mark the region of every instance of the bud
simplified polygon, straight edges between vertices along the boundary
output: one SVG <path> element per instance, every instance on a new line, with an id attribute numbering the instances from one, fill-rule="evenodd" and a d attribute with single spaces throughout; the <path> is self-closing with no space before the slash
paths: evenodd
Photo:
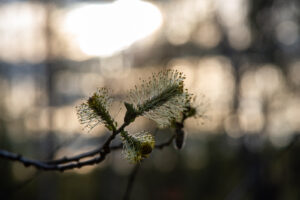
<path id="1" fill-rule="evenodd" d="M 145 131 L 131 135 L 129 134 L 125 131 L 124 130 L 121 134 L 123 142 L 123 146 L 124 148 L 122 154 L 123 152 L 124 157 L 133 163 L 136 163 L 140 161 L 145 158 L 147 158 L 152 151 L 154 147 L 155 143 L 153 136 L 149 133 Z"/>
<path id="2" fill-rule="evenodd" d="M 185 134 L 184 128 L 184 124 L 185 120 L 192 117 L 197 119 L 199 118 L 203 119 L 206 118 L 205 111 L 206 113 L 207 106 L 207 102 L 204 98 L 204 96 L 203 95 L 200 102 L 198 97 L 198 99 L 196 99 L 196 96 L 192 97 L 194 98 L 191 98 L 186 107 L 180 118 L 176 119 L 172 122 L 172 127 L 175 128 L 175 139 L 174 143 L 176 148 L 179 150 L 183 147 L 185 140 L 186 132 Z"/>

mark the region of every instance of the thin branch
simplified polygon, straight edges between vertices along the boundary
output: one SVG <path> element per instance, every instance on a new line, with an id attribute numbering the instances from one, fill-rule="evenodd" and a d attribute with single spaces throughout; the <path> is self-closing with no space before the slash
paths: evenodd
<path id="1" fill-rule="evenodd" d="M 105 159 L 106 155 L 110 153 L 111 150 L 110 145 L 111 141 L 115 138 L 117 134 L 118 134 L 125 129 L 124 128 L 130 123 L 124 123 L 118 130 L 114 131 L 113 132 L 108 138 L 101 148 L 72 157 L 68 158 L 67 157 L 53 161 L 44 162 L 42 161 L 34 160 L 23 157 L 22 155 L 3 150 L 0 149 L 0 157 L 5 159 L 9 159 L 9 160 L 21 162 L 25 167 L 32 166 L 36 167 L 37 169 L 48 170 L 52 170 L 63 171 L 76 168 L 80 168 L 87 165 L 91 165 L 96 164 L 101 162 Z M 80 162 L 79 163 L 80 159 L 96 155 L 96 154 L 100 154 L 99 155 L 91 159 L 84 161 Z"/>
<path id="2" fill-rule="evenodd" d="M 4 150 L 0 150 L 0 157 L 14 161 L 17 161 L 21 163 L 26 167 L 31 166 L 33 166 L 38 169 L 47 170 L 55 170 L 62 171 L 75 168 L 80 168 L 86 165 L 92 165 L 100 162 L 104 160 L 106 155 L 109 152 L 105 151 L 101 152 L 100 154 L 101 155 L 97 157 L 86 161 L 74 163 L 64 164 L 48 164 L 44 162 L 36 160 L 32 160 L 24 157 L 22 155 L 10 152 Z"/>
<path id="3" fill-rule="evenodd" d="M 72 157 L 65 157 L 55 160 L 48 161 L 45 163 L 50 164 L 59 164 L 71 162 L 77 162 L 82 159 L 84 158 L 91 157 L 95 156 L 96 154 L 100 154 L 102 147 L 98 148 L 97 148 L 88 152 L 85 152 Z M 117 144 L 119 145 L 110 146 L 110 150 L 112 151 L 121 149 L 124 146 L 121 144 Z"/>
<path id="4" fill-rule="evenodd" d="M 32 166 L 38 169 L 51 171 L 52 170 L 63 171 L 76 168 L 80 168 L 84 166 L 89 165 L 97 164 L 101 162 L 105 159 L 106 155 L 110 153 L 113 150 L 117 150 L 122 148 L 122 144 L 114 146 L 110 146 L 111 141 L 129 124 L 124 123 L 120 128 L 111 135 L 108 138 L 102 147 L 71 157 L 64 157 L 60 159 L 49 161 L 40 161 L 26 158 L 19 154 L 14 153 L 4 150 L 0 150 L 0 157 L 6 159 L 22 163 L 25 167 Z M 165 147 L 170 145 L 176 136 L 174 134 L 168 141 L 161 144 L 154 146 L 158 149 L 162 149 Z M 84 161 L 79 161 L 84 158 L 93 157 L 95 157 Z"/>
<path id="5" fill-rule="evenodd" d="M 95 149 L 88 152 L 86 152 L 79 154 L 75 156 L 69 157 L 65 157 L 55 160 L 47 161 L 44 163 L 51 164 L 61 164 L 71 162 L 77 162 L 84 158 L 91 157 L 95 156 L 96 154 L 100 154 L 100 153 L 102 149 L 102 147 Z"/>
<path id="6" fill-rule="evenodd" d="M 130 174 L 128 181 L 128 182 L 125 193 L 123 199 L 124 200 L 129 200 L 130 195 L 133 187 L 133 184 L 135 180 L 137 173 L 141 165 L 140 163 L 137 163 Z"/>

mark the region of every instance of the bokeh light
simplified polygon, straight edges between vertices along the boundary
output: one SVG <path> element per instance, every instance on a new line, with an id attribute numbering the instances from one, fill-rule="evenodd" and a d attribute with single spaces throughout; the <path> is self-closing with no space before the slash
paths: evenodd
<path id="1" fill-rule="evenodd" d="M 95 56 L 109 56 L 128 47 L 136 41 L 146 37 L 159 28 L 162 23 L 162 17 L 160 12 L 157 7 L 150 3 L 138 0 L 120 0 L 110 3 L 106 3 L 79 5 L 67 11 L 63 24 L 65 31 L 71 35 L 77 41 L 80 48 L 85 54 Z"/>
<path id="2" fill-rule="evenodd" d="M 39 62 L 43 60 L 46 56 L 46 44 L 45 37 L 46 9 L 42 5 L 38 3 L 22 2 L 15 2 L 7 4 L 1 4 L 0 9 L 0 31 L 1 35 L 0 40 L 0 58 L 5 61 L 12 62 Z"/>

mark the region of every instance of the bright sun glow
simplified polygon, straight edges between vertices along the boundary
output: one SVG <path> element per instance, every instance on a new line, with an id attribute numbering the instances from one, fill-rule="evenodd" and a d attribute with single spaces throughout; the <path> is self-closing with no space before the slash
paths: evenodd
<path id="1" fill-rule="evenodd" d="M 85 4 L 72 9 L 68 12 L 64 23 L 67 30 L 69 32 L 75 36 L 82 51 L 88 55 L 101 56 L 109 56 L 128 47 L 136 41 L 149 35 L 159 28 L 162 22 L 162 16 L 158 8 L 150 3 L 137 0 L 119 0 L 112 3 L 90 4 Z"/>

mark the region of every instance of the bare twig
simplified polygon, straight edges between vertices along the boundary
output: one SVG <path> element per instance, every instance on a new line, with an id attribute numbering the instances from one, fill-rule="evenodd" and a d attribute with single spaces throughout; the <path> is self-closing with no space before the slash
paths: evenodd
<path id="1" fill-rule="evenodd" d="M 17 161 L 21 163 L 26 167 L 31 166 L 33 166 L 38 169 L 47 170 L 55 170 L 62 171 L 75 168 L 81 168 L 82 166 L 95 164 L 100 162 L 104 160 L 105 157 L 108 152 L 106 151 L 101 152 L 100 155 L 100 156 L 94 158 L 83 162 L 79 162 L 75 163 L 74 162 L 67 164 L 47 164 L 46 162 L 35 160 L 30 159 L 26 158 L 19 154 L 14 153 L 3 150 L 0 150 L 0 157 L 14 161 Z"/>
<path id="2" fill-rule="evenodd" d="M 80 168 L 87 165 L 91 165 L 96 164 L 101 162 L 105 159 L 106 155 L 110 153 L 111 150 L 110 145 L 111 141 L 115 138 L 117 134 L 118 134 L 125 129 L 124 128 L 130 123 L 124 123 L 118 130 L 114 131 L 113 132 L 107 139 L 101 148 L 100 148 L 75 156 L 69 158 L 65 157 L 61 159 L 46 162 L 42 161 L 34 160 L 26 158 L 19 154 L 14 153 L 4 150 L 0 150 L 0 157 L 6 159 L 12 160 L 13 161 L 17 161 L 23 164 L 25 167 L 32 166 L 36 167 L 37 169 L 48 170 L 52 170 L 63 171 L 76 168 Z M 88 160 L 79 162 L 82 159 L 88 157 L 95 156 L 93 155 L 97 155 L 97 156 Z"/>
<path id="3" fill-rule="evenodd" d="M 14 153 L 4 150 L 0 150 L 0 157 L 6 159 L 22 163 L 25 167 L 32 166 L 38 169 L 45 170 L 52 170 L 63 171 L 72 169 L 76 168 L 80 168 L 84 166 L 89 165 L 97 164 L 101 162 L 105 159 L 106 155 L 110 153 L 113 150 L 117 150 L 122 148 L 122 144 L 114 146 L 110 146 L 111 142 L 116 136 L 118 134 L 129 124 L 125 122 L 120 128 L 112 133 L 107 139 L 105 143 L 101 147 L 88 152 L 83 153 L 72 157 L 64 157 L 60 159 L 49 161 L 40 161 L 26 158 L 19 154 Z M 167 142 L 154 146 L 158 149 L 162 149 L 165 147 L 170 145 L 174 139 L 174 134 Z M 88 158 L 89 157 L 94 157 L 84 161 L 79 161 L 84 158 Z"/>

